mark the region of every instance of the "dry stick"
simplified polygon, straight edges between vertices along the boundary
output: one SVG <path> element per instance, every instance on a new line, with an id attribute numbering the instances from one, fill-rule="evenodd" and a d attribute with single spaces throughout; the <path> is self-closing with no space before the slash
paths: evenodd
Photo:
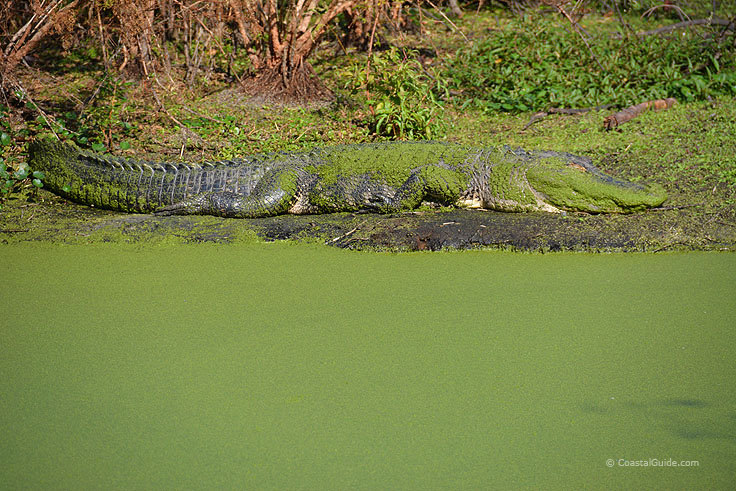
<path id="1" fill-rule="evenodd" d="M 706 203 L 694 203 L 696 204 L 691 204 L 672 206 L 660 207 L 650 208 L 646 211 L 659 211 L 676 210 L 693 207 L 700 206 L 704 205 Z"/>
<path id="2" fill-rule="evenodd" d="M 331 243 L 334 243 L 352 234 L 358 230 L 367 220 L 364 220 L 354 228 L 345 234 L 331 240 Z"/>
<path id="3" fill-rule="evenodd" d="M 25 40 L 30 32 L 37 30 L 42 23 L 46 20 L 53 10 L 61 4 L 63 0 L 58 0 L 54 5 L 49 5 L 43 13 L 38 21 L 32 29 L 30 26 L 36 18 L 36 14 L 34 13 L 26 24 L 18 31 L 16 33 L 8 44 L 5 51 L 5 55 L 8 56 L 16 42 L 17 41 L 22 44 Z"/>
<path id="4" fill-rule="evenodd" d="M 530 127 L 533 124 L 540 121 L 545 118 L 548 114 L 547 112 L 539 112 L 532 115 L 528 123 L 523 127 L 521 131 L 523 131 Z"/>
<path id="5" fill-rule="evenodd" d="M 100 14 L 99 9 L 99 5 L 95 2 L 95 8 L 98 22 L 100 38 L 100 43 L 102 47 L 103 57 L 103 62 L 105 66 L 106 70 L 107 70 L 109 64 L 109 60 L 106 46 L 106 42 Z"/>
<path id="6" fill-rule="evenodd" d="M 587 47 L 591 55 L 601 70 L 605 70 L 602 65 L 593 51 L 588 41 L 583 33 L 583 29 L 567 12 L 560 4 L 555 4 L 555 6 L 562 15 L 567 18 L 581 38 Z"/>
<path id="7" fill-rule="evenodd" d="M 105 66 L 105 73 L 104 77 L 100 80 L 95 89 L 92 95 L 85 101 L 83 101 L 81 108 L 79 112 L 80 116 L 99 94 L 104 84 L 110 76 L 109 71 L 109 66 Z M 112 60 L 116 58 L 121 49 L 121 46 L 118 46 L 109 59 Z M 122 78 L 122 74 L 119 74 L 116 80 L 116 82 Z"/>
<path id="8" fill-rule="evenodd" d="M 112 149 L 112 121 L 113 111 L 115 106 L 117 91 L 117 83 L 113 87 L 112 101 L 110 105 L 108 116 L 108 121 L 109 123 L 106 142 L 109 149 Z M 104 135 L 104 129 L 103 132 Z"/>
<path id="9" fill-rule="evenodd" d="M 573 108 L 551 108 L 547 111 L 550 113 L 565 114 L 580 114 L 585 113 L 590 111 L 607 109 L 613 106 L 613 104 L 606 104 L 593 107 L 572 109 Z"/>
<path id="10" fill-rule="evenodd" d="M 613 0 L 612 2 L 618 18 L 620 23 L 624 26 L 624 28 L 629 30 L 632 34 L 636 35 L 636 34 L 635 30 L 631 27 L 631 25 L 626 22 L 623 17 L 620 9 L 618 5 L 618 1 L 617 0 Z"/>
<path id="11" fill-rule="evenodd" d="M 524 131 L 533 124 L 543 119 L 550 114 L 564 114 L 569 115 L 582 114 L 594 110 L 598 110 L 607 109 L 613 106 L 611 103 L 606 105 L 596 106 L 594 107 L 573 109 L 567 108 L 551 108 L 546 111 L 541 111 L 536 113 L 531 116 L 530 121 L 521 129 Z"/>
<path id="12" fill-rule="evenodd" d="M 683 241 L 679 241 L 664 245 L 653 251 L 651 252 L 657 253 L 655 252 L 660 252 L 668 248 L 680 245 L 687 245 L 687 242 Z"/>
<path id="13" fill-rule="evenodd" d="M 690 17 L 678 6 L 674 4 L 667 3 L 658 5 L 653 6 L 642 14 L 641 18 L 647 17 L 658 8 L 674 8 L 676 9 L 681 20 L 685 22 L 685 17 L 690 21 Z"/>
<path id="14" fill-rule="evenodd" d="M 456 24 L 445 15 L 435 4 L 430 1 L 432 0 L 427 0 L 427 1 L 448 23 L 458 32 L 459 32 L 464 39 L 466 43 L 470 43 L 468 39 L 462 31 L 458 28 Z"/>
<path id="15" fill-rule="evenodd" d="M 728 30 L 734 23 L 734 21 L 730 21 L 723 19 L 712 18 L 714 19 L 698 19 L 681 22 L 660 28 L 639 33 L 638 34 L 639 36 L 643 36 L 663 33 L 682 28 L 699 25 L 716 25 L 725 26 Z"/>
<path id="16" fill-rule="evenodd" d="M 676 102 L 675 98 L 668 98 L 663 100 L 647 101 L 634 106 L 629 107 L 617 112 L 616 113 L 605 118 L 603 123 L 604 129 L 609 130 L 614 129 L 620 125 L 625 123 L 638 116 L 645 111 L 650 109 L 655 110 L 670 109 Z"/>
<path id="17" fill-rule="evenodd" d="M 226 122 L 206 115 L 192 109 L 186 105 L 182 104 L 182 107 L 186 110 L 202 118 L 215 122 L 219 124 L 227 124 Z"/>
<path id="18" fill-rule="evenodd" d="M 329 31 L 333 34 L 344 54 L 345 55 L 347 56 L 347 52 L 346 48 L 341 41 L 339 36 L 332 26 L 329 26 Z"/>
<path id="19" fill-rule="evenodd" d="M 735 21 L 716 18 L 709 19 L 696 19 L 677 23 L 651 30 L 635 33 L 638 37 L 660 34 L 683 28 L 687 28 L 692 26 L 705 25 L 714 25 L 723 26 L 725 31 L 733 30 L 733 28 Z M 619 33 L 615 33 L 611 36 L 615 39 L 622 37 Z"/>
<path id="20" fill-rule="evenodd" d="M 35 102 L 32 98 L 23 87 L 20 82 L 14 80 L 13 85 L 15 85 L 16 90 L 20 91 L 24 97 L 28 99 L 36 110 L 40 113 L 46 124 L 54 135 L 58 141 L 60 139 L 51 124 L 47 115 Z"/>
<path id="21" fill-rule="evenodd" d="M 184 136 L 181 149 L 180 150 L 180 158 L 184 157 L 183 156 L 184 150 L 186 144 L 187 134 L 186 132 L 188 131 L 196 135 L 196 132 L 190 129 L 170 113 L 160 100 L 157 93 L 152 85 L 150 87 L 156 101 L 163 112 L 182 129 Z M 152 71 L 154 78 L 159 85 L 162 86 L 158 79 L 155 71 Z"/>
<path id="22" fill-rule="evenodd" d="M 370 64 L 370 57 L 372 53 L 373 49 L 373 45 L 379 17 L 380 15 L 378 6 L 378 2 L 376 2 L 374 12 L 374 21 L 371 30 L 371 35 L 369 41 L 369 52 L 368 54 L 369 58 L 369 62 L 368 67 Z"/>
<path id="23" fill-rule="evenodd" d="M 374 20 L 369 41 L 368 53 L 365 72 L 366 88 L 366 97 L 370 100 L 370 92 L 369 92 L 367 82 L 369 78 L 371 66 L 373 47 L 375 33 L 377 26 L 379 15 L 378 4 L 376 1 L 374 4 Z M 372 116 L 376 115 L 375 114 L 374 109 L 371 104 L 369 106 Z"/>

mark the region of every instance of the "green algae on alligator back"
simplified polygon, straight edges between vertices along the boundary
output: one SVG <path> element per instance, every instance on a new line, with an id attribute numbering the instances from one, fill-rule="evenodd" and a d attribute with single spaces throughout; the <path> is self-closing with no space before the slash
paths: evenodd
<path id="1" fill-rule="evenodd" d="M 336 146 L 301 152 L 261 154 L 228 161 L 193 163 L 148 162 L 97 154 L 82 150 L 72 144 L 40 140 L 31 145 L 29 155 L 32 167 L 46 172 L 46 187 L 61 196 L 83 204 L 122 211 L 175 215 L 199 214 L 241 218 L 251 218 L 287 214 L 311 214 L 350 211 L 367 211 L 385 213 L 414 209 L 426 201 L 447 205 L 508 211 L 580 211 L 592 213 L 629 213 L 660 205 L 667 197 L 661 186 L 633 183 L 608 176 L 595 167 L 590 159 L 562 152 L 530 151 L 508 148 L 482 148 L 431 142 L 365 144 Z"/>

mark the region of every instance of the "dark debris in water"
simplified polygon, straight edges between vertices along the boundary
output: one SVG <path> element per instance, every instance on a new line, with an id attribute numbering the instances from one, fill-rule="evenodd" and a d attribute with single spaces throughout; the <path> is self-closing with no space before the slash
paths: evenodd
<path id="1" fill-rule="evenodd" d="M 663 406 L 677 407 L 700 408 L 709 407 L 709 404 L 705 401 L 697 399 L 668 399 L 661 402 Z"/>

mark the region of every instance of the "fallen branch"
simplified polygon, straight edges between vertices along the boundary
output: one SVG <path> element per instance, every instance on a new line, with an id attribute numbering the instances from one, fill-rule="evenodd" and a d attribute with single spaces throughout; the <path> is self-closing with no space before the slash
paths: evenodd
<path id="1" fill-rule="evenodd" d="M 654 253 L 660 252 L 665 250 L 666 249 L 677 246 L 684 246 L 688 245 L 688 243 L 684 241 L 678 241 L 668 244 L 664 245 L 652 251 Z"/>
<path id="2" fill-rule="evenodd" d="M 607 109 L 613 106 L 613 104 L 602 105 L 593 107 L 573 109 L 571 108 L 551 108 L 547 111 L 550 113 L 565 114 L 580 114 L 585 113 L 590 111 L 594 111 Z"/>
<path id="3" fill-rule="evenodd" d="M 693 204 L 690 204 L 673 206 L 657 207 L 648 209 L 647 211 L 659 211 L 676 210 L 693 207 L 700 206 L 704 205 L 704 203 L 697 203 Z"/>
<path id="4" fill-rule="evenodd" d="M 548 114 L 548 112 L 541 111 L 543 112 L 538 112 L 532 115 L 529 121 L 522 129 L 522 131 L 526 130 L 528 128 L 533 124 L 545 118 Z"/>
<path id="5" fill-rule="evenodd" d="M 713 19 L 698 19 L 685 21 L 659 28 L 638 33 L 636 34 L 639 36 L 645 36 L 666 33 L 678 29 L 699 25 L 713 25 L 726 26 L 727 29 L 733 29 L 734 21 L 724 20 L 726 19 L 711 18 Z"/>
<path id="6" fill-rule="evenodd" d="M 529 121 L 522 129 L 522 132 L 531 126 L 531 125 L 540 121 L 550 114 L 564 114 L 569 115 L 582 114 L 590 111 L 607 109 L 613 106 L 611 103 L 606 105 L 584 108 L 579 108 L 575 109 L 571 108 L 551 108 L 546 111 L 541 111 L 532 115 Z"/>
<path id="7" fill-rule="evenodd" d="M 445 20 L 451 25 L 455 32 L 458 32 L 462 36 L 466 43 L 470 43 L 468 39 L 459 27 L 442 12 L 435 4 L 430 1 L 432 0 L 426 0 Z"/>
<path id="8" fill-rule="evenodd" d="M 570 22 L 573 28 L 579 35 L 581 39 L 585 44 L 589 51 L 591 56 L 602 71 L 605 70 L 604 69 L 598 58 L 593 51 L 588 41 L 589 36 L 587 32 L 565 9 L 562 5 L 567 2 L 560 0 L 546 0 L 545 3 L 554 7 Z M 575 8 L 579 7 L 576 3 Z"/>
<path id="9" fill-rule="evenodd" d="M 604 119 L 604 130 L 610 130 L 614 129 L 620 125 L 625 123 L 636 117 L 647 110 L 658 110 L 669 109 L 675 104 L 676 100 L 673 98 L 669 98 L 662 100 L 648 101 L 637 105 L 626 108 Z"/>
<path id="10" fill-rule="evenodd" d="M 55 124 L 56 122 L 53 117 L 46 114 L 34 100 L 17 79 L 11 83 L 16 90 L 22 94 L 22 99 L 26 99 L 30 102 L 31 106 L 30 107 L 39 113 L 50 130 L 53 133 L 57 140 L 61 140 L 50 121 L 53 120 Z"/>
<path id="11" fill-rule="evenodd" d="M 708 18 L 704 19 L 696 19 L 684 21 L 673 24 L 655 29 L 633 33 L 638 37 L 643 37 L 653 35 L 665 34 L 678 29 L 688 28 L 693 26 L 704 25 L 723 26 L 724 31 L 733 31 L 736 26 L 736 22 L 733 20 L 729 20 L 717 18 Z M 611 35 L 613 39 L 620 39 L 624 36 L 618 32 Z"/>
<path id="12" fill-rule="evenodd" d="M 342 239 L 347 237 L 357 231 L 367 220 L 364 220 L 350 231 L 338 237 L 334 238 L 330 241 L 330 243 L 334 243 Z"/>

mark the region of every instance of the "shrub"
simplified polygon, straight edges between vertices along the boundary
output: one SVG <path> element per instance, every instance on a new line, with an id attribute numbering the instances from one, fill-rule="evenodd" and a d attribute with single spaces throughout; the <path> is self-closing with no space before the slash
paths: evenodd
<path id="1" fill-rule="evenodd" d="M 446 71 L 451 87 L 464 93 L 464 104 L 478 106 L 490 111 L 521 111 L 546 109 L 551 106 L 579 107 L 609 104 L 627 106 L 647 100 L 673 97 L 683 102 L 706 99 L 712 95 L 736 95 L 736 50 L 733 43 L 720 43 L 715 29 L 706 36 L 692 30 L 678 31 L 667 36 L 651 36 L 623 38 L 605 34 L 589 41 L 589 49 L 578 33 L 558 25 L 544 17 L 537 17 L 535 21 L 515 21 L 507 30 L 490 32 L 489 36 L 460 49 Z"/>
<path id="2" fill-rule="evenodd" d="M 374 135 L 394 139 L 430 139 L 438 137 L 444 133 L 446 125 L 442 116 L 444 105 L 441 96 L 446 93 L 446 87 L 440 78 L 424 72 L 419 62 L 412 57 L 413 53 L 391 49 L 383 54 L 372 54 L 369 67 L 355 66 L 353 80 L 358 83 L 351 86 L 354 93 L 364 89 L 367 93 L 367 102 L 372 110 L 366 120 L 367 127 Z"/>

